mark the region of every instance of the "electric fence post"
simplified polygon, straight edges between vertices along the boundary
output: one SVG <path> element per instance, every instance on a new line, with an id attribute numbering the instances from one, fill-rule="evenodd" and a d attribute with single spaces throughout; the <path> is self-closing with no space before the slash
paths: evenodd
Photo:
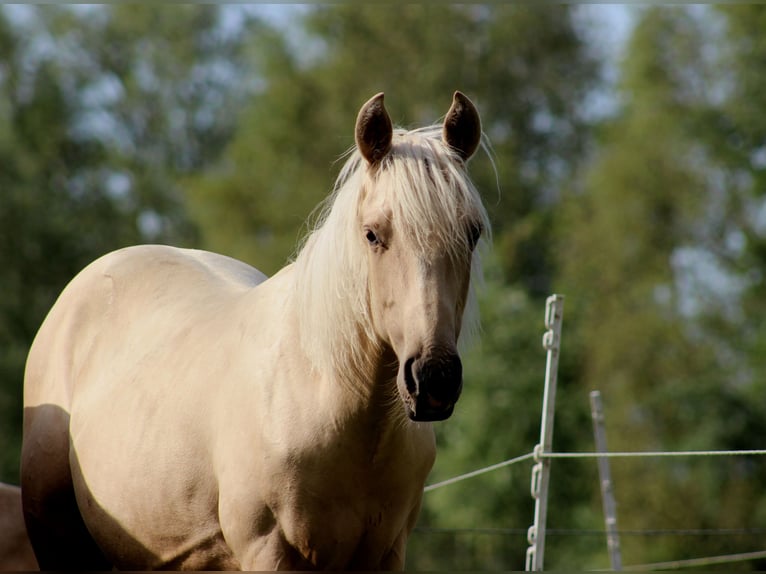
<path id="1" fill-rule="evenodd" d="M 558 367 L 564 299 L 562 295 L 553 294 L 546 300 L 545 321 L 546 332 L 543 337 L 543 347 L 547 352 L 540 441 L 534 450 L 536 464 L 532 467 L 531 494 L 535 501 L 534 524 L 528 529 L 528 539 L 529 545 L 526 555 L 526 571 L 543 571 L 544 558 L 548 495 L 551 459 L 544 456 L 552 451 L 552 442 Z"/>
<path id="2" fill-rule="evenodd" d="M 598 467 L 607 540 L 607 546 L 612 570 L 621 572 L 622 566 L 620 543 L 617 527 L 616 504 L 614 496 L 609 459 L 605 457 L 598 457 Z M 607 445 L 602 401 L 600 392 L 596 390 L 590 393 L 591 412 L 593 423 L 596 451 L 604 454 L 608 452 Z"/>

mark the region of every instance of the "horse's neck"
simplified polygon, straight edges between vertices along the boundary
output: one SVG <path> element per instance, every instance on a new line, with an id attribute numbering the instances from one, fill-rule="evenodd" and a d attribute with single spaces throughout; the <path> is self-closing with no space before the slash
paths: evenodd
<path id="1" fill-rule="evenodd" d="M 313 383 L 319 386 L 320 403 L 324 408 L 326 416 L 354 424 L 359 427 L 374 427 L 378 430 L 387 425 L 400 427 L 407 420 L 396 386 L 396 378 L 398 370 L 398 360 L 392 349 L 387 345 L 370 339 L 368 331 L 360 325 L 340 347 L 341 351 L 331 365 L 313 363 L 308 354 L 303 355 L 311 366 L 310 371 L 314 374 Z M 297 317 L 293 325 L 298 329 L 305 328 Z M 328 321 L 332 324 L 333 319 L 328 316 Z"/>
<path id="2" fill-rule="evenodd" d="M 327 248 L 324 244 L 311 243 L 294 264 L 289 265 L 268 281 L 267 293 L 279 301 L 278 306 L 271 305 L 266 311 L 279 325 L 282 353 L 291 360 L 293 374 L 286 383 L 302 387 L 298 392 L 294 386 L 289 392 L 302 396 L 301 405 L 306 421 L 320 432 L 335 435 L 344 443 L 352 436 L 365 452 L 375 452 L 381 460 L 405 446 L 415 451 L 432 449 L 433 437 L 430 425 L 414 423 L 408 419 L 397 388 L 398 359 L 391 348 L 377 339 L 367 317 L 350 290 L 366 288 L 366 281 L 351 281 L 354 270 L 333 268 L 333 264 L 322 250 Z M 316 266 L 317 261 L 326 262 L 327 266 Z M 333 284 L 339 280 L 347 282 L 340 285 Z"/>
<path id="3" fill-rule="evenodd" d="M 294 294 L 295 269 L 288 267 L 256 290 L 263 288 L 267 306 L 266 311 L 273 320 L 279 320 L 281 343 L 281 361 L 290 360 L 291 376 L 284 381 L 284 385 L 298 385 L 287 392 L 302 397 L 299 407 L 307 424 L 315 426 L 317 431 L 328 439 L 325 444 L 349 445 L 349 437 L 353 437 L 352 443 L 361 450 L 354 459 L 362 462 L 371 458 L 382 461 L 401 452 L 403 445 L 407 451 L 432 450 L 433 436 L 429 425 L 412 423 L 407 417 L 396 387 L 398 360 L 390 347 L 371 341 L 366 330 L 361 327 L 347 343 L 368 358 L 360 364 L 344 366 L 344 360 L 352 361 L 350 357 L 338 356 L 335 369 L 323 370 L 312 363 L 310 356 L 302 347 L 300 307 L 289 300 Z"/>
<path id="4" fill-rule="evenodd" d="M 409 453 L 419 453 L 421 448 L 431 449 L 433 440 L 429 425 L 412 423 L 407 417 L 396 387 L 397 363 L 396 355 L 389 349 L 383 349 L 374 368 L 367 373 L 364 380 L 353 381 L 348 378 L 324 378 L 322 382 L 331 395 L 335 397 L 329 405 L 325 414 L 334 421 L 334 430 L 343 436 L 353 436 L 361 448 L 359 461 L 365 461 L 387 471 L 395 460 L 405 460 Z"/>
<path id="5" fill-rule="evenodd" d="M 359 355 L 350 353 L 345 368 L 342 366 L 322 375 L 320 384 L 325 385 L 328 395 L 334 397 L 332 408 L 342 405 L 345 417 L 357 418 L 375 425 L 385 422 L 400 424 L 400 417 L 404 417 L 404 410 L 399 399 L 396 384 L 398 365 L 397 357 L 388 346 L 375 344 L 369 341 L 361 329 L 352 345 L 366 349 L 366 361 L 354 364 L 352 358 Z"/>

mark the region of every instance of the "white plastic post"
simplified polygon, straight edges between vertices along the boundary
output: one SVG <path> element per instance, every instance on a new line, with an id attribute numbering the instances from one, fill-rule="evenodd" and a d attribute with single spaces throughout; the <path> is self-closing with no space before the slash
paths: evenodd
<path id="1" fill-rule="evenodd" d="M 604 516 L 607 539 L 607 546 L 612 570 L 621 572 L 622 566 L 620 545 L 617 527 L 616 506 L 612 484 L 609 460 L 607 457 L 598 457 L 598 464 Z M 596 390 L 590 393 L 591 412 L 592 416 L 596 449 L 597 453 L 608 453 L 607 448 L 603 409 L 600 392 Z"/>
<path id="2" fill-rule="evenodd" d="M 526 554 L 526 571 L 542 571 L 544 562 L 545 541 L 547 514 L 547 506 L 551 459 L 540 456 L 552 451 L 553 428 L 558 367 L 564 299 L 562 295 L 551 295 L 546 301 L 545 323 L 546 331 L 543 337 L 543 347 L 547 350 L 547 355 L 541 425 L 540 443 L 535 447 L 535 464 L 532 471 L 531 492 L 535 502 L 534 524 L 528 529 L 528 541 L 530 545 Z"/>

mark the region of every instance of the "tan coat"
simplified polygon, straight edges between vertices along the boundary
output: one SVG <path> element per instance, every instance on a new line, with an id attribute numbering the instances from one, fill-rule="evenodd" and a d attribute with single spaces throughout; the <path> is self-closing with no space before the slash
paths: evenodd
<path id="1" fill-rule="evenodd" d="M 436 456 L 431 423 L 450 416 L 463 384 L 456 344 L 466 304 L 472 263 L 469 230 L 486 224 L 486 216 L 445 131 L 445 139 L 393 133 L 379 95 L 363 107 L 356 126 L 359 147 L 320 227 L 313 233 L 296 261 L 269 279 L 243 263 L 212 253 L 161 246 L 132 247 L 107 255 L 85 268 L 62 293 L 36 338 L 27 363 L 22 478 L 26 516 L 41 566 L 138 569 L 401 569 L 404 564 L 406 540 L 418 517 L 424 482 Z M 413 190 L 412 208 L 401 202 L 395 189 Z M 400 171 L 410 178 L 405 186 L 392 181 Z M 468 105 L 457 96 L 452 110 Z"/>

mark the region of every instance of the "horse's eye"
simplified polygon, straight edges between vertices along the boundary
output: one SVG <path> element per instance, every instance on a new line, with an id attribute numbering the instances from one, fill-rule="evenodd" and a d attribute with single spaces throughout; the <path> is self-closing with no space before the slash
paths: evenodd
<path id="1" fill-rule="evenodd" d="M 370 244 L 374 245 L 379 243 L 379 240 L 377 236 L 372 230 L 368 229 L 367 231 L 366 229 L 365 237 Z"/>
<path id="2" fill-rule="evenodd" d="M 474 250 L 480 238 L 483 231 L 483 226 L 479 223 L 475 223 L 468 226 L 468 243 L 471 250 Z"/>

